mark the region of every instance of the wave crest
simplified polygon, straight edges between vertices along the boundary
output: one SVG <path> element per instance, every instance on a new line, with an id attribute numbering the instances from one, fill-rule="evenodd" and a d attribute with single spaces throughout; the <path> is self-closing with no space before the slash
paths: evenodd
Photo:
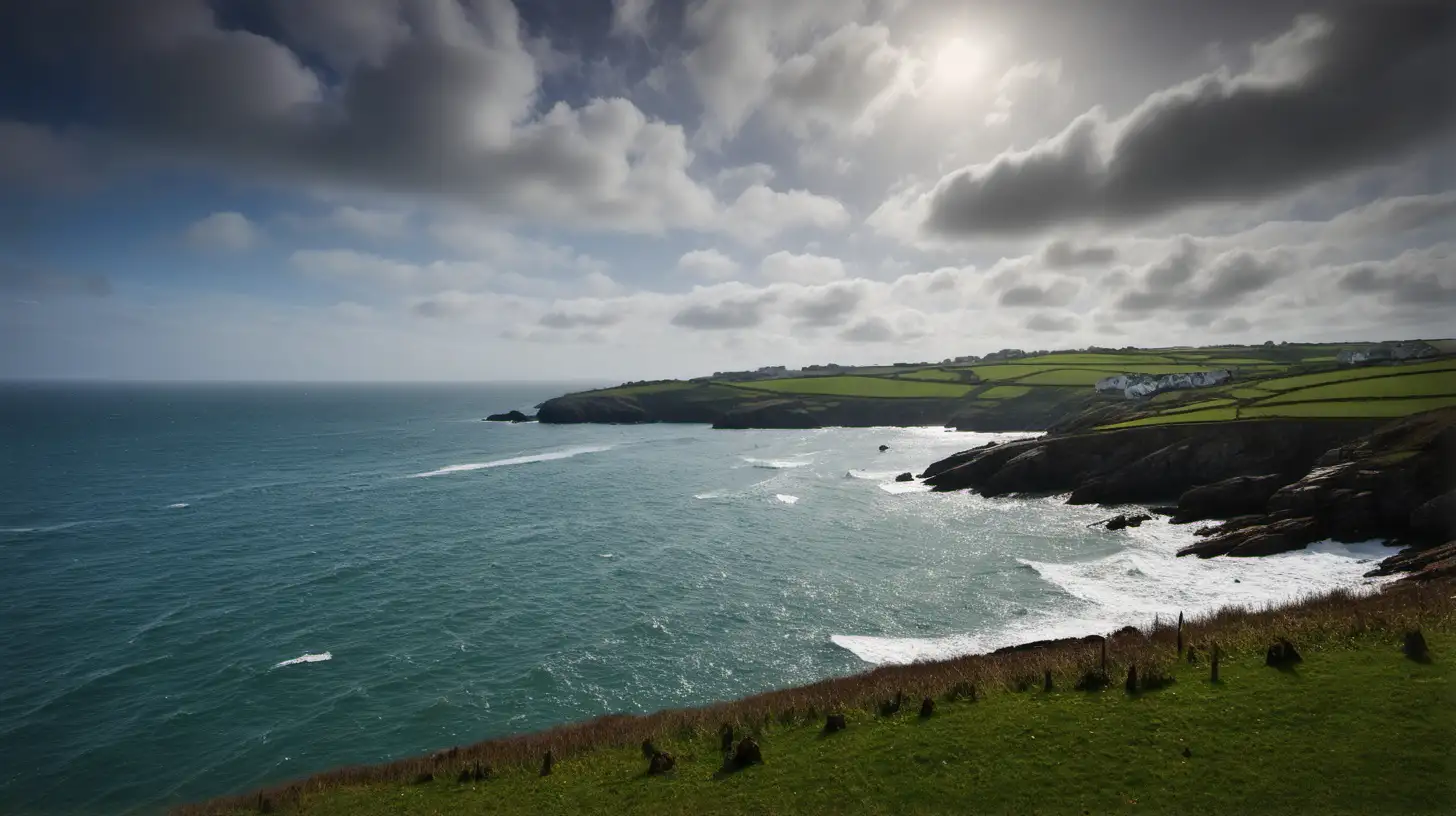
<path id="1" fill-rule="evenodd" d="M 606 451 L 612 449 L 614 445 L 595 445 L 591 446 L 580 446 L 542 453 L 476 463 L 467 463 L 451 465 L 427 472 L 412 474 L 409 478 L 424 478 L 492 468 L 566 459 L 581 455 Z"/>

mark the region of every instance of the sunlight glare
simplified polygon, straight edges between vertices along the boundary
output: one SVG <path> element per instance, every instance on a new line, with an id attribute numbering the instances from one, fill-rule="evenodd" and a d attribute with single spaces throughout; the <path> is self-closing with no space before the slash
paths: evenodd
<path id="1" fill-rule="evenodd" d="M 940 86 L 950 89 L 963 89 L 978 78 L 984 66 L 986 53 L 965 38 L 958 36 L 951 39 L 939 49 L 934 58 L 934 81 Z"/>

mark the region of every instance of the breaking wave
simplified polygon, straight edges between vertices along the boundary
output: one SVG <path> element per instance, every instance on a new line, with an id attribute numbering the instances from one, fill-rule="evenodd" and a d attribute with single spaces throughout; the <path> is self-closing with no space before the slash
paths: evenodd
<path id="1" fill-rule="evenodd" d="M 580 446 L 542 453 L 476 463 L 468 463 L 452 465 L 426 472 L 412 474 L 410 478 L 424 478 L 463 472 L 564 459 L 586 454 L 602 452 L 612 449 L 613 445 L 597 445 L 593 446 Z"/>
<path id="2" fill-rule="evenodd" d="M 327 651 L 319 654 L 305 654 L 299 657 L 277 663 L 272 668 L 278 668 L 291 665 L 306 663 L 321 662 L 331 660 L 332 656 L 331 652 Z"/>

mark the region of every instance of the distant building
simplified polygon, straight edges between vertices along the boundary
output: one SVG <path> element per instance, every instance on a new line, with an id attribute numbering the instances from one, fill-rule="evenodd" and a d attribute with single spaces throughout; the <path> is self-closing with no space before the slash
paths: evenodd
<path id="1" fill-rule="evenodd" d="M 1437 356 L 1438 350 L 1423 341 L 1389 341 L 1376 344 L 1365 349 L 1353 350 L 1349 349 L 1341 351 L 1337 356 L 1338 363 L 1344 365 L 1358 365 L 1368 363 L 1396 361 Z"/>
<path id="2" fill-rule="evenodd" d="M 1099 393 L 1111 394 L 1120 392 L 1126 399 L 1145 398 L 1165 391 L 1217 386 L 1232 380 L 1232 372 L 1225 369 L 1198 372 L 1167 374 L 1159 376 L 1140 374 L 1121 374 L 1099 380 L 1094 386 Z"/>

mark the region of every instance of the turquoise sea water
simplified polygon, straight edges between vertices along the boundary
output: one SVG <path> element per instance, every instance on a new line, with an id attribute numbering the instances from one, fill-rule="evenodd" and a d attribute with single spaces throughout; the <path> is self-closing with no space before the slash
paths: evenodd
<path id="1" fill-rule="evenodd" d="M 892 477 L 999 436 L 893 428 L 727 432 L 700 426 L 512 426 L 478 421 L 488 412 L 531 406 L 568 386 L 197 386 L 7 385 L 0 395 L 0 813 L 151 813 L 177 802 L 247 789 L 343 764 L 375 762 L 607 713 L 693 705 L 860 670 L 874 663 L 950 655 L 1046 636 L 1089 633 L 1169 614 L 1355 584 L 1382 547 L 1331 545 L 1268 559 L 1198 561 L 1171 557 L 1192 531 L 1158 522 L 1114 534 L 1085 527 L 1110 511 L 1040 500 L 925 493 Z"/>

